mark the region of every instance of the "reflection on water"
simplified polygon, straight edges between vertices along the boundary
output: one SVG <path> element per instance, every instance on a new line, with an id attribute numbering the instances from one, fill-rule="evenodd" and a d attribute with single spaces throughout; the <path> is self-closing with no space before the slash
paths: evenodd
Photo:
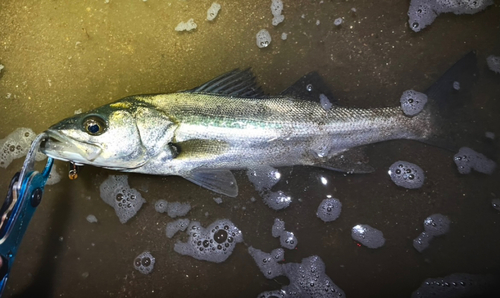
<path id="1" fill-rule="evenodd" d="M 213 200 L 219 196 L 180 178 L 130 174 L 129 186 L 139 191 L 146 201 L 135 217 L 121 225 L 114 209 L 100 200 L 99 187 L 113 171 L 84 166 L 77 180 L 66 179 L 66 163 L 57 164 L 62 181 L 46 188 L 46 193 L 21 246 L 7 290 L 7 295 L 30 297 L 32 293 L 49 296 L 182 297 L 256 297 L 261 292 L 278 290 L 289 282 L 285 278 L 267 279 L 247 251 L 250 246 L 269 254 L 281 244 L 271 231 L 275 218 L 281 218 L 299 242 L 296 248 L 283 253 L 289 268 L 323 260 L 327 277 L 350 297 L 408 297 L 425 279 L 463 272 L 474 274 L 500 274 L 498 248 L 499 213 L 491 205 L 491 200 L 499 197 L 498 173 L 460 175 L 453 161 L 454 153 L 410 141 L 392 141 L 369 146 L 370 163 L 377 171 L 364 175 L 350 175 L 308 167 L 279 168 L 280 180 L 270 191 L 280 191 L 292 200 L 288 207 L 277 211 L 267 207 L 243 170 L 236 173 L 240 194 L 235 198 L 224 197 L 220 205 Z M 284 1 L 284 21 L 277 26 L 272 25 L 271 1 L 220 1 L 221 9 L 213 21 L 206 20 L 211 1 L 94 0 L 64 2 L 1 1 L 0 6 L 0 63 L 6 67 L 0 73 L 0 139 L 5 138 L 18 127 L 29 127 L 38 133 L 79 110 L 85 111 L 133 94 L 172 92 L 197 86 L 230 69 L 251 67 L 264 91 L 273 94 L 279 93 L 303 75 L 314 70 L 320 73 L 342 105 L 362 107 L 396 106 L 404 90 L 424 91 L 451 65 L 470 50 L 477 50 L 480 71 L 472 102 L 466 104 L 475 125 L 485 132 L 500 134 L 499 75 L 487 69 L 486 56 L 500 54 L 500 9 L 497 4 L 476 15 L 442 14 L 428 27 L 417 33 L 408 28 L 408 1 Z M 192 207 L 186 217 L 204 227 L 222 219 L 229 219 L 242 233 L 244 242 L 237 244 L 227 261 L 217 264 L 178 254 L 174 251 L 177 241 L 185 242 L 190 238 L 182 232 L 167 239 L 165 228 L 174 219 L 155 211 L 154 204 L 161 199 L 189 203 Z M 395 185 L 387 173 L 389 166 L 400 159 L 419 165 L 425 174 L 425 182 L 420 189 L 406 189 Z M 428 248 L 419 254 L 412 242 L 421 232 L 424 219 L 436 212 L 447 216 L 451 222 L 448 233 L 433 239 Z M 366 224 L 383 232 L 385 244 L 376 250 L 361 246 L 351 238 L 351 228 L 359 224 Z M 337 198 L 342 204 L 342 214 L 334 221 L 325 223 L 316 216 L 320 203 L 326 198 Z M 134 269 L 134 258 L 148 250 L 156 260 L 152 274 L 142 275 Z M 0 193 L 6 193 L 10 177 L 21 167 L 19 158 L 6 168 L 0 168 Z M 262 28 L 270 33 L 272 41 L 263 49 L 256 46 L 256 35 Z M 193 18 L 198 28 L 188 32 L 175 32 L 175 26 Z M 99 222 L 87 222 L 88 215 L 94 215 Z M 339 17 L 342 22 L 338 27 L 334 23 Z"/>

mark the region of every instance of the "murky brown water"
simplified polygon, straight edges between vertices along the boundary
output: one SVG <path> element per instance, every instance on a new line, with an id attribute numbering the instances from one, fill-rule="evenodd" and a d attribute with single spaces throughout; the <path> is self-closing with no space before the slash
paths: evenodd
<path id="1" fill-rule="evenodd" d="M 214 264 L 179 255 L 173 251 L 175 240 L 164 237 L 164 228 L 171 219 L 154 211 L 154 201 L 161 199 L 188 202 L 194 207 L 187 216 L 206 225 L 219 218 L 229 218 L 242 230 L 246 244 L 268 251 L 278 247 L 280 242 L 271 236 L 271 227 L 275 217 L 282 218 L 299 239 L 298 249 L 285 253 L 286 262 L 297 262 L 310 255 L 318 255 L 325 261 L 327 275 L 351 297 L 407 297 L 426 278 L 446 275 L 456 272 L 481 273 L 500 273 L 500 214 L 490 206 L 490 199 L 500 196 L 499 175 L 459 175 L 452 161 L 452 153 L 413 142 L 395 141 L 371 146 L 371 163 L 379 169 L 371 175 L 348 176 L 324 170 L 298 167 L 283 169 L 284 178 L 276 188 L 291 194 L 296 199 L 287 209 L 277 212 L 266 207 L 259 198 L 254 204 L 249 199 L 258 196 L 242 171 L 236 173 L 241 195 L 218 206 L 212 199 L 215 195 L 180 178 L 130 175 L 130 185 L 142 192 L 147 201 L 136 217 L 122 226 L 111 208 L 99 198 L 99 185 L 112 171 L 86 167 L 77 181 L 69 181 L 66 177 L 57 185 L 47 186 L 43 202 L 35 215 L 20 249 L 5 296 L 132 297 L 255 297 L 261 292 L 280 288 L 284 280 L 266 280 L 241 243 L 225 263 Z M 401 93 L 406 89 L 424 90 L 469 50 L 477 50 L 481 72 L 470 109 L 485 130 L 500 135 L 500 76 L 486 69 L 485 57 L 491 54 L 500 55 L 500 8 L 498 4 L 479 14 L 470 16 L 441 15 L 430 27 L 417 34 L 407 28 L 408 1 L 284 1 L 285 22 L 276 27 L 271 26 L 270 1 L 219 1 L 223 8 L 214 23 L 204 21 L 210 1 L 111 0 L 108 5 L 101 1 L 5 1 L 0 2 L 0 63 L 6 66 L 0 75 L 0 139 L 19 127 L 29 127 L 38 132 L 81 109 L 85 111 L 132 94 L 168 92 L 191 88 L 231 69 L 251 67 L 266 92 L 278 93 L 308 71 L 318 70 L 345 106 L 371 107 L 397 105 Z M 411 161 L 426 170 L 427 181 L 421 189 L 411 191 L 396 187 L 386 173 L 388 166 L 398 159 Z M 443 213 L 453 221 L 450 232 L 432 242 L 428 250 L 418 254 L 411 242 L 422 230 L 422 220 L 432 213 Z M 357 246 L 350 236 L 350 228 L 357 223 L 366 223 L 382 230 L 387 240 L 383 248 L 373 250 Z M 343 212 L 337 221 L 326 224 L 314 216 L 317 206 L 329 193 L 343 201 Z M 149 249 L 157 260 L 154 271 L 145 277 L 133 269 L 134 256 Z M 17 160 L 6 169 L 0 168 L 0 194 L 5 194 L 12 175 L 19 170 L 22 160 Z M 255 44 L 255 33 L 266 27 L 274 38 L 269 48 L 259 49 Z M 199 25 L 195 32 L 174 32 L 175 25 L 192 17 Z M 92 213 L 99 219 L 99 224 L 89 224 L 85 218 Z M 333 27 L 333 19 L 344 16 L 344 24 L 339 28 Z M 330 183 L 324 187 L 317 179 L 318 174 L 327 177 Z M 60 173 L 66 176 L 66 164 L 58 163 Z M 289 33 L 286 42 L 280 39 L 282 31 Z"/>

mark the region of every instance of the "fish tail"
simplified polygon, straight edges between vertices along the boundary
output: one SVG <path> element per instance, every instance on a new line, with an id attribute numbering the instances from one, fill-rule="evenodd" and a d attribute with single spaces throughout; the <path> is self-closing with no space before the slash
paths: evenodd
<path id="1" fill-rule="evenodd" d="M 425 92 L 428 98 L 428 101 L 423 111 L 419 115 L 415 116 L 417 125 L 421 126 L 423 133 L 419 141 L 456 152 L 459 148 L 464 146 L 471 147 L 477 147 L 481 142 L 481 135 L 478 128 L 478 124 L 472 116 L 471 111 L 467 106 L 471 104 L 472 91 L 478 76 L 477 60 L 475 51 L 471 51 L 458 61 L 449 69 L 429 88 Z"/>

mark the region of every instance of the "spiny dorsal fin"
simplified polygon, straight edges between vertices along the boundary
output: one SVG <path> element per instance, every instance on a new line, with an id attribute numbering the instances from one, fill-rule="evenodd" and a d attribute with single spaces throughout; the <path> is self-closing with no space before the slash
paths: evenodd
<path id="1" fill-rule="evenodd" d="M 255 78 L 249 67 L 248 69 L 242 70 L 236 69 L 215 78 L 196 88 L 184 91 L 183 92 L 212 94 L 243 97 L 252 98 L 258 98 L 265 95 L 255 81 Z"/>
<path id="2" fill-rule="evenodd" d="M 319 103 L 320 101 L 320 95 L 324 94 L 332 104 L 339 105 L 337 97 L 335 97 L 328 87 L 324 82 L 322 78 L 317 72 L 314 71 L 307 74 L 302 77 L 289 87 L 282 92 L 281 91 L 281 95 L 290 96 L 295 98 L 307 100 Z"/>

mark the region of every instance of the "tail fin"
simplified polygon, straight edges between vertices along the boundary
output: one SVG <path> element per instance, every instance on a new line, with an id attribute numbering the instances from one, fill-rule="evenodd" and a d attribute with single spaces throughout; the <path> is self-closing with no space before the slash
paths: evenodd
<path id="1" fill-rule="evenodd" d="M 422 142 L 450 150 L 456 152 L 462 146 L 477 147 L 481 138 L 481 134 L 467 111 L 467 104 L 471 102 L 472 94 L 472 90 L 478 78 L 478 73 L 476 53 L 472 50 L 456 63 L 449 69 L 429 88 L 425 92 L 428 97 L 428 102 L 425 109 L 430 117 L 431 133 L 421 140 Z"/>

